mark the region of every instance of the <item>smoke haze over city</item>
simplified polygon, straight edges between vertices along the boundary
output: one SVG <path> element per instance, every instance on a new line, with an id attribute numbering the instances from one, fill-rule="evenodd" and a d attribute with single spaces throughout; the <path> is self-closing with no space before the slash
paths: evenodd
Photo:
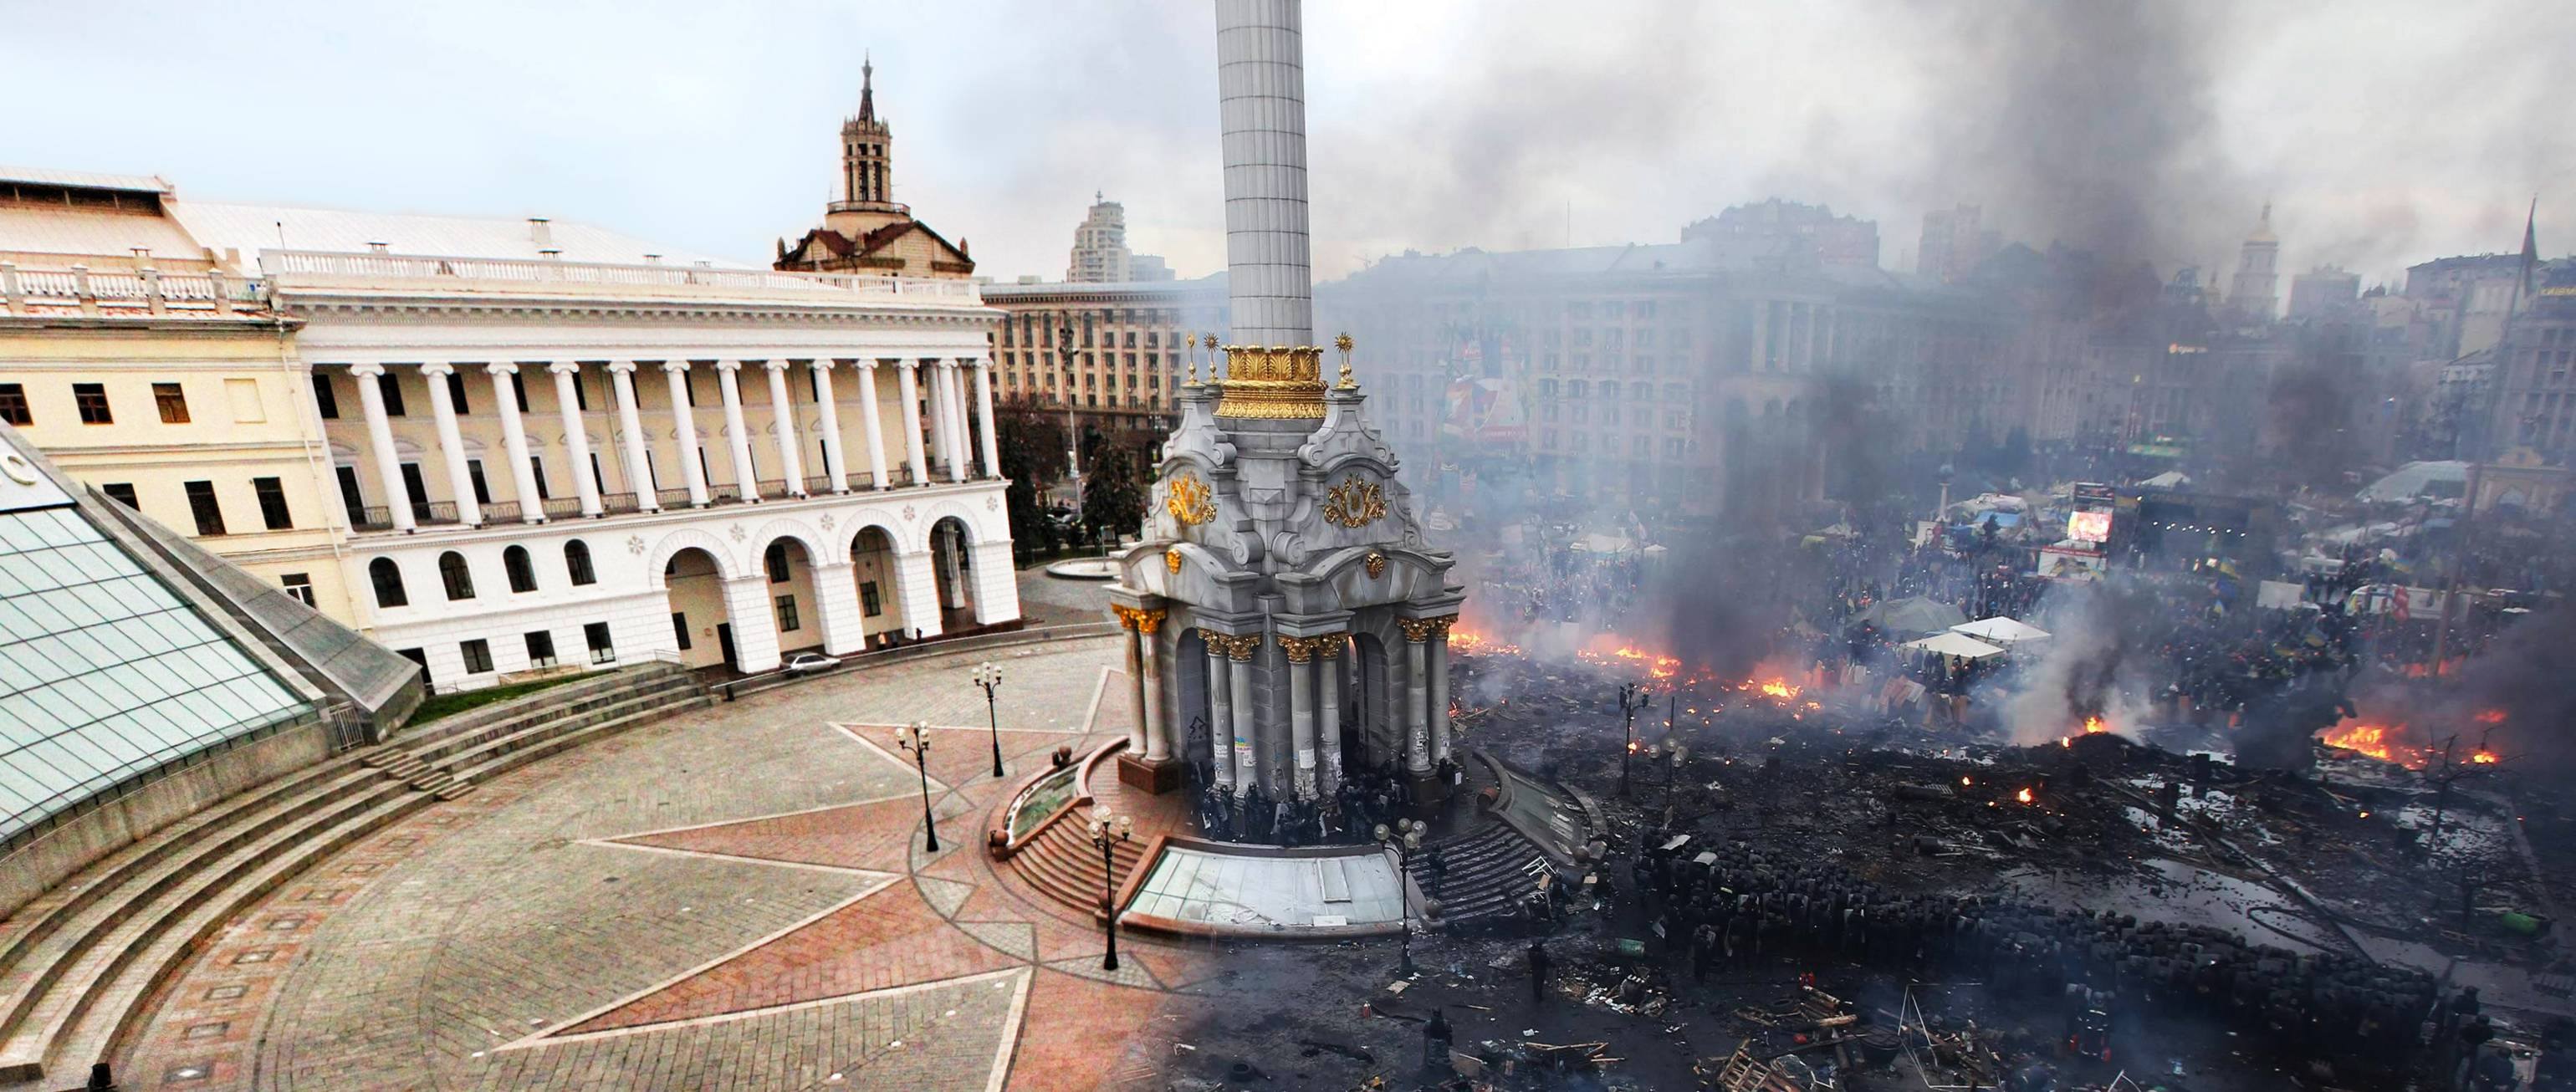
<path id="1" fill-rule="evenodd" d="M 1670 241 L 1679 226 L 1734 204 L 1783 195 L 1879 222 L 1884 266 L 1908 270 L 1922 212 L 1978 204 L 2010 240 L 2118 249 L 2159 267 L 2218 266 L 2267 201 L 2286 240 L 2285 270 L 2337 263 L 2379 283 L 2433 253 L 2512 248 L 2525 202 L 2576 209 L 2576 131 L 2556 122 L 2565 85 L 2552 60 L 2576 49 L 2576 8 L 2495 2 L 2308 4 L 1619 4 L 1607 18 L 1569 18 L 1562 3 L 1316 4 L 1306 15 L 1322 48 L 1309 57 L 1319 280 L 1392 252 Z M 990 275 L 1060 274 L 1063 234 L 1095 189 L 1127 204 L 1133 244 L 1194 277 L 1223 265 L 1217 170 L 1202 148 L 1216 129 L 1200 5 L 766 5 L 749 13 L 678 4 L 392 7 L 182 5 L 121 29 L 110 54 L 80 7 L 11 2 L 0 64 L 30 84 L 83 87 L 84 108 L 19 118 L 7 159 L 171 175 L 196 197 L 573 217 L 740 260 L 762 261 L 761 240 L 793 234 L 823 190 L 834 152 L 823 132 L 855 103 L 858 54 L 872 52 L 906 168 L 896 196 L 971 244 Z M 163 87 L 193 87 L 269 124 L 331 139 L 246 143 L 159 103 Z M 282 69 L 332 83 L 328 97 L 275 91 Z M 142 68 L 152 80 L 96 78 Z"/>

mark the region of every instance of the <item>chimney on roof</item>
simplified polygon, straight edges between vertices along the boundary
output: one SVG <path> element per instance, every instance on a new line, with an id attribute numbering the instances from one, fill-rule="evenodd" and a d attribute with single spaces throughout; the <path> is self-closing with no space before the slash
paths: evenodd
<path id="1" fill-rule="evenodd" d="M 661 261 L 662 255 L 655 253 L 647 253 L 643 255 L 645 263 L 649 265 L 658 265 Z"/>
<path id="2" fill-rule="evenodd" d="M 528 221 L 530 228 L 530 235 L 533 245 L 542 253 L 552 252 L 554 245 L 551 235 L 550 221 L 546 218 L 532 216 Z"/>
<path id="3" fill-rule="evenodd" d="M 369 241 L 367 245 L 370 251 L 376 253 L 385 253 L 389 252 L 389 243 L 384 241 Z"/>

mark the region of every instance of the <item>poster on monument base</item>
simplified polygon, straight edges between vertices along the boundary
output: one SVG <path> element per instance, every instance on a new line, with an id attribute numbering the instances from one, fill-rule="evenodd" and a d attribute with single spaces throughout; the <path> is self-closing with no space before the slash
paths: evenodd
<path id="1" fill-rule="evenodd" d="M 2085 544 L 2061 543 L 2039 549 L 2038 563 L 2033 575 L 2052 580 L 2085 581 L 2102 579 L 2107 570 L 2107 556 Z"/>

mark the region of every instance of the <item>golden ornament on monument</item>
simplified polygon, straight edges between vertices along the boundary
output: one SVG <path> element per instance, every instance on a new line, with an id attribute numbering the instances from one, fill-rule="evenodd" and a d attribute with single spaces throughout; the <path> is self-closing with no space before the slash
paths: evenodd
<path id="1" fill-rule="evenodd" d="M 1358 528 L 1383 517 L 1387 510 L 1381 484 L 1353 476 L 1329 489 L 1323 516 L 1329 522 L 1345 528 Z"/>
<path id="2" fill-rule="evenodd" d="M 1167 483 L 1166 510 L 1173 518 L 1186 526 L 1202 525 L 1214 518 L 1216 510 L 1211 487 L 1202 480 L 1192 475 L 1184 473 L 1174 477 Z"/>
<path id="3" fill-rule="evenodd" d="M 1163 557 L 1168 572 L 1172 574 L 1178 574 L 1182 568 L 1183 560 L 1181 553 L 1175 548 L 1169 548 L 1164 553 Z"/>
<path id="4" fill-rule="evenodd" d="M 1387 566 L 1387 559 L 1384 554 L 1377 552 L 1370 552 L 1364 562 L 1366 571 L 1372 579 L 1382 577 Z"/>

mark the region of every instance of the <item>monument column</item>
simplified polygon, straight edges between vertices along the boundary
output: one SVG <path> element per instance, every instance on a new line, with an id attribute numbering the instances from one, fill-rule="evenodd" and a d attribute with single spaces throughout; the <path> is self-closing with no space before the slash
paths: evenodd
<path id="1" fill-rule="evenodd" d="M 1146 746 L 1144 759 L 1158 765 L 1168 763 L 1172 749 L 1168 726 L 1162 714 L 1158 632 L 1166 612 L 1154 609 L 1138 611 L 1137 621 L 1141 669 L 1142 714 Z M 1155 786 L 1157 793 L 1167 787 L 1158 781 Z"/>
<path id="2" fill-rule="evenodd" d="M 1125 634 L 1126 673 L 1128 677 L 1129 728 L 1127 735 L 1127 755 L 1141 754 L 1148 745 L 1149 737 L 1145 728 L 1147 695 L 1144 683 L 1143 650 L 1139 627 L 1138 610 L 1114 604 L 1113 609 Z"/>
<path id="3" fill-rule="evenodd" d="M 1320 692 L 1319 714 L 1316 726 L 1322 753 L 1318 786 L 1320 792 L 1326 795 L 1337 793 L 1342 781 L 1343 763 L 1339 725 L 1339 704 L 1342 687 L 1341 654 L 1347 642 L 1347 633 L 1334 633 L 1318 638 L 1317 684 Z"/>
<path id="4" fill-rule="evenodd" d="M 1456 619 L 1452 616 L 1430 620 L 1435 623 L 1427 648 L 1428 687 L 1427 704 L 1430 758 L 1435 767 L 1450 757 L 1450 738 L 1448 639 L 1449 631 Z"/>
<path id="5" fill-rule="evenodd" d="M 1206 679 L 1212 722 L 1209 726 L 1211 782 L 1231 794 L 1236 784 L 1230 739 L 1232 731 L 1231 697 L 1226 656 L 1228 637 L 1218 634 L 1203 634 L 1207 660 Z"/>
<path id="6" fill-rule="evenodd" d="M 1397 622 L 1405 639 L 1405 684 L 1402 700 L 1402 722 L 1405 735 L 1406 771 L 1417 776 L 1427 774 L 1431 769 L 1426 716 L 1427 688 L 1427 655 L 1425 646 L 1432 628 L 1431 619 L 1402 619 Z"/>
<path id="7" fill-rule="evenodd" d="M 1282 635 L 1278 640 L 1286 655 L 1290 685 L 1293 768 L 1292 788 L 1298 799 L 1313 799 L 1316 788 L 1315 768 L 1314 655 L 1318 639 Z"/>
<path id="8" fill-rule="evenodd" d="M 1229 689 L 1233 697 L 1230 730 L 1232 738 L 1234 779 L 1237 786 L 1246 790 L 1260 783 L 1260 769 L 1254 742 L 1256 738 L 1256 704 L 1251 675 L 1251 661 L 1263 640 L 1259 634 L 1227 636 L 1227 646 Z"/>

